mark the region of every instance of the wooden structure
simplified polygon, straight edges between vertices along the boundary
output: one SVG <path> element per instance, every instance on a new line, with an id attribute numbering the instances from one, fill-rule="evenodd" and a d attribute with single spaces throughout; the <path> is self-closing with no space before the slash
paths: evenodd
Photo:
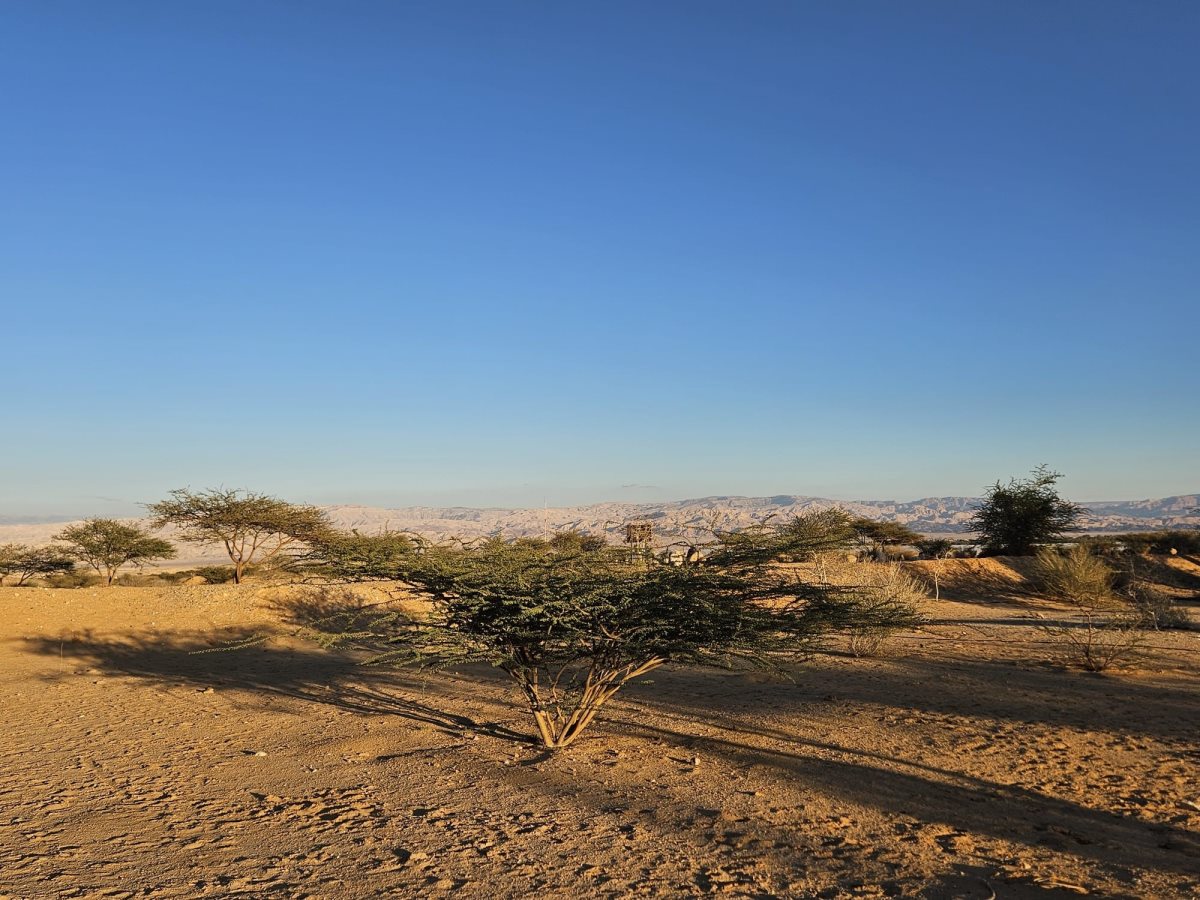
<path id="1" fill-rule="evenodd" d="M 648 549 L 651 543 L 653 535 L 652 522 L 630 522 L 625 525 L 626 534 L 625 543 L 635 549 Z"/>

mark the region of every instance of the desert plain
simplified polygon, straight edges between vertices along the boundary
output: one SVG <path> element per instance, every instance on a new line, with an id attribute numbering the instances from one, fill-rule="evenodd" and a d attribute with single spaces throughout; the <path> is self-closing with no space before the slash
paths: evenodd
<path id="1" fill-rule="evenodd" d="M 835 649 L 794 668 L 793 679 L 671 666 L 624 690 L 578 744 L 551 755 L 531 744 L 528 717 L 504 676 L 484 667 L 432 673 L 364 667 L 355 652 L 323 649 L 302 636 L 305 619 L 329 604 L 388 601 L 389 588 L 266 584 L 85 588 L 0 588 L 0 688 L 6 719 L 0 740 L 0 898 L 369 897 L 618 897 L 641 896 L 1020 898 L 1076 897 L 1165 898 L 1200 896 L 1200 631 L 1149 632 L 1139 657 L 1097 675 L 1063 666 L 1043 625 L 1072 621 L 1076 611 L 1028 591 L 1015 560 L 931 560 L 908 565 L 939 575 L 938 595 L 921 606 L 927 623 L 865 657 Z M 1158 562 L 1165 586 L 1197 622 L 1200 564 L 1177 557 Z"/>

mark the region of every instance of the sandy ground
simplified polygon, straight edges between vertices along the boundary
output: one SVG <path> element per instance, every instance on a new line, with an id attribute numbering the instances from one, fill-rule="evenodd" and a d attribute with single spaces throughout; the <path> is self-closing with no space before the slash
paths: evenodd
<path id="1" fill-rule="evenodd" d="M 940 585 L 944 599 L 924 609 L 934 625 L 893 642 L 885 659 L 825 655 L 798 669 L 792 685 L 734 674 L 672 668 L 629 690 L 579 745 L 550 759 L 518 739 L 529 727 L 506 683 L 485 670 L 429 676 L 378 671 L 287 636 L 234 652 L 189 654 L 240 634 L 287 631 L 298 589 L 215 586 L 60 590 L 0 588 L 0 691 L 7 717 L 0 741 L 0 897 L 606 897 L 723 894 L 747 897 L 1200 897 L 1200 632 L 1153 634 L 1149 657 L 1132 670 L 1096 676 L 1050 664 L 1038 623 L 1069 615 L 1064 609 L 1004 589 L 1002 576 L 992 592 Z M 1200 568 L 1182 566 L 1180 579 L 1200 582 Z"/>

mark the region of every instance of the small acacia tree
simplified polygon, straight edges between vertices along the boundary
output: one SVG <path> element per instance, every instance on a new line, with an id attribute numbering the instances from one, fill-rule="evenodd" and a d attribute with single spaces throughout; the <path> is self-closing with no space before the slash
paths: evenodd
<path id="1" fill-rule="evenodd" d="M 154 527 L 175 526 L 181 540 L 197 543 L 222 545 L 234 565 L 234 582 L 241 584 L 247 567 L 253 563 L 266 563 L 276 559 L 287 549 L 311 543 L 330 532 L 330 526 L 323 512 L 317 507 L 291 503 L 268 495 L 247 491 L 219 489 L 195 492 L 188 489 L 171 491 L 170 498 L 148 506 Z"/>
<path id="2" fill-rule="evenodd" d="M 1027 479 L 1011 479 L 1006 486 L 997 481 L 987 492 L 968 524 L 969 528 L 978 533 L 986 553 L 1012 555 L 1031 555 L 1039 545 L 1054 542 L 1076 525 L 1083 508 L 1059 496 L 1055 484 L 1064 476 L 1043 466 L 1036 467 Z"/>
<path id="3" fill-rule="evenodd" d="M 0 586 L 9 575 L 17 575 L 16 586 L 22 586 L 32 577 L 68 571 L 74 568 L 75 562 L 64 550 L 53 546 L 37 547 L 16 543 L 0 544 Z"/>
<path id="4" fill-rule="evenodd" d="M 945 559 L 952 553 L 954 544 L 951 540 L 942 538 L 922 538 L 914 543 L 924 559 Z"/>
<path id="5" fill-rule="evenodd" d="M 859 516 L 851 521 L 851 526 L 858 536 L 860 544 L 869 548 L 874 556 L 881 559 L 887 559 L 887 547 L 894 547 L 905 544 L 915 545 L 920 541 L 922 536 L 901 523 L 875 520 Z"/>
<path id="6" fill-rule="evenodd" d="M 621 687 L 668 662 L 773 668 L 813 650 L 831 632 L 863 628 L 896 629 L 916 622 L 913 607 L 890 599 L 873 599 L 848 588 L 807 584 L 770 563 L 782 555 L 802 556 L 814 550 L 795 535 L 812 530 L 785 526 L 723 536 L 703 565 L 677 567 L 615 548 L 551 547 L 542 542 L 490 540 L 474 546 L 415 544 L 412 553 L 373 573 L 395 579 L 428 600 L 428 614 L 399 611 L 360 610 L 318 629 L 318 637 L 331 644 L 350 641 L 376 650 L 374 662 L 439 667 L 484 661 L 506 672 L 520 689 L 545 749 L 561 749 L 573 743 Z M 361 576 L 362 547 L 344 540 L 317 547 L 314 555 L 328 571 Z"/>
<path id="7" fill-rule="evenodd" d="M 149 533 L 136 525 L 106 518 L 92 518 L 65 528 L 53 539 L 68 544 L 67 552 L 93 569 L 111 585 L 118 570 L 128 564 L 139 567 L 150 561 L 175 557 L 177 551 L 170 542 Z"/>

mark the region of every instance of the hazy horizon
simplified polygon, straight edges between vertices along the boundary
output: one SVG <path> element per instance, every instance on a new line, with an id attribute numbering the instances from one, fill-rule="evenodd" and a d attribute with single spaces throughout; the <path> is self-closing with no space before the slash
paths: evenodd
<path id="1" fill-rule="evenodd" d="M 438 508 L 525 510 L 547 507 L 552 509 L 590 506 L 611 503 L 645 504 L 672 503 L 718 498 L 809 497 L 849 503 L 860 501 L 907 503 L 925 499 L 978 498 L 982 492 L 964 493 L 927 492 L 911 496 L 889 495 L 835 495 L 828 493 L 794 491 L 754 492 L 704 492 L 676 494 L 660 491 L 644 491 L 640 494 L 580 495 L 552 503 L 548 497 L 541 503 L 503 502 L 503 494 L 494 495 L 495 502 L 470 502 L 454 495 L 394 495 L 390 498 L 385 494 L 344 498 L 329 494 L 285 497 L 295 502 L 307 502 L 322 506 L 358 506 L 383 509 Z M 140 504 L 154 501 L 126 502 L 114 497 L 95 497 L 91 503 L 81 502 L 78 507 L 38 512 L 0 509 L 0 522 L 15 524 L 66 521 L 95 516 L 123 518 L 145 516 L 145 508 Z M 1080 496 L 1064 490 L 1062 495 L 1080 503 L 1131 502 L 1200 494 L 1200 485 L 1194 490 L 1184 490 L 1155 495 L 1122 497 L 1110 496 Z"/>
<path id="2" fill-rule="evenodd" d="M 6 435 L 0 475 L 0 515 L 125 514 L 181 485 L 245 487 L 300 501 L 524 507 L 596 501 L 790 493 L 838 498 L 969 496 L 1043 462 L 1066 474 L 1060 488 L 1073 499 L 1167 497 L 1200 486 L 1200 368 L 1195 339 L 1200 330 L 1200 116 L 1200 7 L 1186 3 L 1065 2 L 1049 5 L 699 3 L 504 4 L 212 2 L 68 1 L 0 6 L 0 74 L 7 136 L 0 146 L 0 284 L 5 310 Z"/>

